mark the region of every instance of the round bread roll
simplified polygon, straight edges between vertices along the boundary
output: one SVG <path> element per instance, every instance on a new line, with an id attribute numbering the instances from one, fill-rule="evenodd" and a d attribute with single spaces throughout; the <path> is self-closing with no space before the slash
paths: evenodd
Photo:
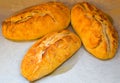
<path id="1" fill-rule="evenodd" d="M 62 3 L 58 2 L 49 2 L 45 3 L 38 5 L 27 8 L 19 12 L 19 13 L 8 18 L 2 23 L 2 32 L 4 36 L 5 37 L 12 40 L 18 41 L 22 41 L 33 40 L 41 37 L 50 32 L 63 30 L 63 29 L 67 28 L 68 24 L 69 26 L 70 20 L 70 9 Z"/>
<path id="2" fill-rule="evenodd" d="M 67 30 L 63 30 L 62 32 L 53 32 L 46 35 L 37 41 L 28 51 L 25 55 L 22 61 L 21 66 L 21 71 L 22 75 L 30 81 L 32 81 L 42 78 L 42 77 L 47 75 L 54 71 L 57 68 L 64 62 L 72 56 L 81 46 L 81 42 L 79 37 L 73 33 Z"/>
<path id="3" fill-rule="evenodd" d="M 83 44 L 87 51 L 94 55 L 96 57 L 103 60 L 110 59 L 114 57 L 116 53 L 118 46 L 118 34 L 114 27 L 113 26 L 111 22 L 107 16 L 104 12 L 97 8 L 93 5 L 86 2 L 82 2 L 84 3 L 79 3 L 74 6 L 71 11 L 71 23 L 73 27 L 73 28 L 80 37 Z"/>

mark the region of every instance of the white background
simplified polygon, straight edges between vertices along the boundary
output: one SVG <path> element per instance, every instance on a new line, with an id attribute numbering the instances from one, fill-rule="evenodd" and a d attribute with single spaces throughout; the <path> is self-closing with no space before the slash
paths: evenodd
<path id="1" fill-rule="evenodd" d="M 86 51 L 83 46 L 82 46 L 77 53 L 74 54 L 73 57 L 72 57 L 62 65 L 54 72 L 51 74 L 39 80 L 34 82 L 35 83 L 120 83 L 120 45 L 116 55 L 113 59 L 105 61 L 98 60 Z M 2 29 L 1 25 L 3 20 L 11 15 L 16 12 L 24 8 L 37 4 L 44 2 L 48 2 L 44 0 L 0 0 L 0 83 L 30 83 L 25 78 L 21 76 L 20 69 L 20 67 L 21 61 L 24 55 L 27 52 L 28 48 L 36 41 L 24 42 L 15 42 L 5 39 L 2 35 L 1 29 Z M 116 28 L 120 37 L 120 0 L 58 0 L 56 1 L 60 1 L 64 3 L 71 8 L 74 4 L 78 2 L 87 1 L 95 5 L 102 10 L 109 14 L 113 19 L 115 28 Z M 53 0 L 55 1 L 57 0 Z"/>

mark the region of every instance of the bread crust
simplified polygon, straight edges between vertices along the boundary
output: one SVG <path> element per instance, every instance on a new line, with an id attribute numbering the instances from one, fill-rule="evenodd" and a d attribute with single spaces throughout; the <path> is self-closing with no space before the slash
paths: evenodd
<path id="1" fill-rule="evenodd" d="M 80 37 L 83 44 L 87 51 L 89 52 L 96 57 L 103 60 L 110 59 L 114 57 L 118 47 L 118 34 L 114 27 L 113 26 L 111 22 L 107 16 L 104 12 L 93 5 L 88 3 L 89 2 L 81 2 L 83 3 L 78 3 L 75 5 L 74 6 L 71 11 L 71 23 L 73 27 L 73 28 Z"/>
<path id="2" fill-rule="evenodd" d="M 17 41 L 22 41 L 33 40 L 41 37 L 50 32 L 59 31 L 63 30 L 63 29 L 67 28 L 68 24 L 69 26 L 70 20 L 70 9 L 62 3 L 58 2 L 49 2 L 45 3 L 30 7 L 23 10 L 18 13 L 17 14 L 12 16 L 8 18 L 3 21 L 2 26 L 2 30 L 3 36 L 9 39 Z"/>
<path id="3" fill-rule="evenodd" d="M 72 56 L 81 46 L 81 42 L 79 37 L 73 33 L 67 30 L 65 30 L 61 32 L 56 32 L 50 33 L 46 35 L 42 38 L 37 41 L 28 51 L 25 55 L 22 61 L 21 66 L 21 71 L 22 75 L 30 81 L 33 81 L 41 78 L 49 74 L 55 70 L 57 68 L 64 62 Z"/>

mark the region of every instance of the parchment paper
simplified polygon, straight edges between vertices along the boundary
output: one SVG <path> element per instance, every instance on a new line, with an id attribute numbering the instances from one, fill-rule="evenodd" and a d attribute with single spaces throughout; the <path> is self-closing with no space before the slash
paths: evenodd
<path id="1" fill-rule="evenodd" d="M 98 60 L 86 51 L 83 46 L 82 46 L 77 53 L 74 54 L 73 57 L 72 57 L 62 65 L 54 72 L 51 74 L 41 79 L 34 82 L 35 83 L 120 83 L 120 45 L 116 55 L 113 59 L 105 61 Z M 14 13 L 24 8 L 41 3 L 49 1 L 52 1 L 50 0 L 0 0 L 0 83 L 29 83 L 29 81 L 28 81 L 23 77 L 22 76 L 20 72 L 20 67 L 21 61 L 24 55 L 27 52 L 28 48 L 36 41 L 24 42 L 14 42 L 6 39 L 2 36 L 1 25 L 2 21 Z M 53 0 L 55 1 L 59 1 L 64 3 L 71 8 L 75 3 L 80 2 L 87 1 L 95 5 L 102 10 L 110 15 L 113 19 L 115 28 L 116 28 L 120 37 L 120 0 Z M 70 25 L 69 28 L 71 27 Z"/>

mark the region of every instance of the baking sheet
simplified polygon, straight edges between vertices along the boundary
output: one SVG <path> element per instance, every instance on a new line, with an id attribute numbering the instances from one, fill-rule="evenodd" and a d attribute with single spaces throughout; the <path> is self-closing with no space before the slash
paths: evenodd
<path id="1" fill-rule="evenodd" d="M 105 61 L 98 60 L 86 51 L 83 46 L 82 46 L 78 52 L 72 57 L 62 65 L 54 72 L 51 74 L 41 79 L 34 82 L 35 83 L 120 83 L 120 45 L 116 55 L 113 59 Z M 28 49 L 35 41 L 25 42 L 14 42 L 6 39 L 2 36 L 1 27 L 2 29 L 1 25 L 2 21 L 7 17 L 20 10 L 29 6 L 45 2 L 50 1 L 52 0 L 49 0 L 6 0 L 0 0 L 0 83 L 30 83 L 25 78 L 21 76 L 20 69 L 21 60 Z M 120 37 L 120 0 L 56 0 L 64 3 L 71 8 L 75 3 L 80 2 L 87 1 L 95 5 L 102 10 L 109 14 L 113 19 L 115 28 L 116 28 Z"/>

